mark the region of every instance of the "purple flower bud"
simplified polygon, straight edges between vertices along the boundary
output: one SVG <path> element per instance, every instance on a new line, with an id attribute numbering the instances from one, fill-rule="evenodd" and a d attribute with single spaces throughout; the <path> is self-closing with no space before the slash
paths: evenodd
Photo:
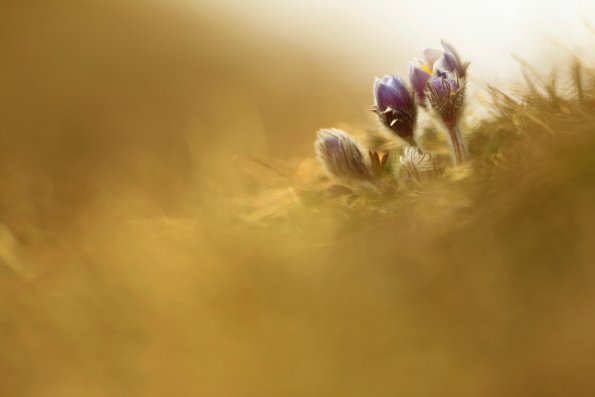
<path id="1" fill-rule="evenodd" d="M 376 79 L 375 84 L 375 93 L 376 105 L 381 109 L 385 109 L 389 107 L 396 108 L 407 108 L 412 106 L 413 101 L 409 92 L 402 79 L 397 76 L 386 76 L 381 79 Z"/>
<path id="2" fill-rule="evenodd" d="M 413 144 L 413 135 L 417 114 L 417 109 L 415 103 L 414 98 L 401 78 L 397 76 L 385 76 L 381 79 L 376 79 L 374 86 L 375 107 L 374 109 L 382 123 L 393 131 L 401 138 Z"/>
<path id="3" fill-rule="evenodd" d="M 464 103 L 464 98 L 465 86 L 459 80 L 457 75 L 446 71 L 438 71 L 436 75 L 432 76 L 428 81 L 426 87 L 426 94 L 432 107 L 442 119 L 448 127 L 456 124 Z"/>
<path id="4" fill-rule="evenodd" d="M 344 179 L 366 180 L 372 176 L 368 166 L 365 162 L 363 153 L 359 145 L 350 135 L 343 131 L 336 129 L 324 129 L 319 131 L 315 143 L 315 149 L 318 159 L 326 170 L 329 175 Z"/>
<path id="5" fill-rule="evenodd" d="M 425 91 L 427 82 L 431 76 L 425 71 L 419 67 L 410 62 L 409 65 L 409 75 L 411 84 L 415 92 L 417 93 L 420 103 L 425 106 Z"/>

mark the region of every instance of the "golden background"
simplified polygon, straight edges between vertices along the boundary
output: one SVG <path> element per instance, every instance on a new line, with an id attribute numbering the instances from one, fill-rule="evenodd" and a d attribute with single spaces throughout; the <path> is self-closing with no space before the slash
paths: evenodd
<path id="1" fill-rule="evenodd" d="M 592 35 L 578 18 L 594 8 L 586 2 L 452 2 L 426 2 L 425 7 L 389 2 L 225 2 L 59 1 L 2 1 L 0 15 L 0 396 L 592 396 L 595 349 L 592 278 L 594 221 L 592 179 L 577 183 L 558 163 L 591 169 L 591 152 L 545 146 L 534 151 L 543 162 L 501 172 L 490 186 L 461 186 L 484 205 L 473 206 L 473 216 L 449 203 L 468 203 L 469 195 L 441 193 L 440 186 L 423 194 L 418 204 L 394 218 L 364 217 L 351 221 L 329 213 L 301 215 L 277 207 L 278 198 L 262 194 L 273 184 L 281 185 L 311 151 L 316 129 L 335 126 L 362 132 L 377 126 L 370 111 L 373 76 L 405 71 L 405 62 L 444 36 L 455 42 L 472 65 L 477 91 L 487 82 L 507 84 L 521 75 L 510 54 L 516 51 L 542 69 L 564 63 L 569 52 L 591 59 Z M 287 222 L 269 225 L 252 224 L 244 209 L 271 209 L 284 214 Z M 539 40 L 556 22 L 561 34 Z M 577 12 L 560 16 L 560 6 Z M 552 50 L 552 41 L 565 44 Z M 480 200 L 484 191 L 496 193 Z"/>

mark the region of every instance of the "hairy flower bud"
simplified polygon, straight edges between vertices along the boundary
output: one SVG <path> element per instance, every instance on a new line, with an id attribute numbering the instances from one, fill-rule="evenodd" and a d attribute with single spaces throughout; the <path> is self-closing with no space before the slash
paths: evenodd
<path id="1" fill-rule="evenodd" d="M 453 126 L 457 124 L 459 116 L 464 105 L 465 89 L 464 81 L 459 80 L 456 74 L 444 71 L 440 71 L 428 80 L 426 86 L 426 94 L 432 107 L 447 126 Z"/>
<path id="2" fill-rule="evenodd" d="M 328 173 L 332 176 L 345 179 L 363 180 L 370 179 L 371 175 L 371 171 L 365 161 L 363 152 L 359 145 L 350 135 L 343 131 L 336 129 L 323 129 L 318 132 L 315 144 L 315 149 L 318 159 Z"/>
<path id="3" fill-rule="evenodd" d="M 419 148 L 407 147 L 401 157 L 400 155 L 400 161 L 404 168 L 410 181 L 416 181 L 420 182 L 423 180 L 439 175 L 442 171 L 438 164 L 437 156 L 428 152 L 422 152 Z"/>

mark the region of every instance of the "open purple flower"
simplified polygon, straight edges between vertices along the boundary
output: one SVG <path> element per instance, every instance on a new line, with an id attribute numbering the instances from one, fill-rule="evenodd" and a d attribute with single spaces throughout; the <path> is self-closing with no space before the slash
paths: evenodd
<path id="1" fill-rule="evenodd" d="M 409 70 L 410 81 L 413 88 L 419 99 L 420 104 L 425 107 L 427 94 L 427 84 L 432 76 L 436 76 L 442 72 L 448 72 L 455 75 L 460 79 L 464 79 L 466 74 L 466 70 L 470 63 L 463 63 L 453 46 L 443 40 L 441 41 L 444 50 L 433 48 L 425 48 L 423 51 L 423 59 L 418 59 L 410 63 Z"/>
<path id="2" fill-rule="evenodd" d="M 381 79 L 376 79 L 374 86 L 375 105 L 374 110 L 382 123 L 411 145 L 415 145 L 413 134 L 417 117 L 417 110 L 413 96 L 401 78 L 393 75 L 386 76 Z"/>
<path id="3" fill-rule="evenodd" d="M 416 68 L 431 75 L 436 73 L 438 71 L 446 71 L 457 74 L 459 78 L 464 78 L 469 64 L 468 62 L 463 62 L 454 47 L 443 39 L 441 43 L 444 49 L 428 48 L 423 49 L 423 60 L 418 59 L 417 62 Z"/>

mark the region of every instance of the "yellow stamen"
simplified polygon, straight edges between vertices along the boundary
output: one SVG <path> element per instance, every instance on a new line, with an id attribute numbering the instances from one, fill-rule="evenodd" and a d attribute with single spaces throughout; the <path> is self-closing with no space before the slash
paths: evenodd
<path id="1" fill-rule="evenodd" d="M 423 63 L 420 68 L 426 72 L 431 75 L 433 72 L 428 63 Z"/>

